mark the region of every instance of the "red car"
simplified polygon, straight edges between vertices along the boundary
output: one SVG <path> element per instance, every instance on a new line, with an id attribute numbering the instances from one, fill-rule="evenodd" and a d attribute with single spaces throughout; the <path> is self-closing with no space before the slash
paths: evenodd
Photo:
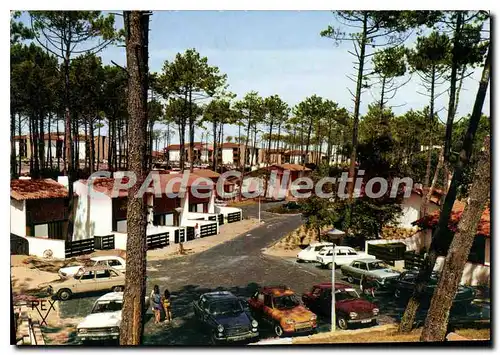
<path id="1" fill-rule="evenodd" d="M 365 299 L 361 298 L 354 288 L 350 285 L 343 283 L 335 283 L 336 322 L 340 329 L 347 329 L 350 325 L 357 324 L 367 324 L 376 325 L 378 322 L 377 318 L 379 311 L 376 305 Z M 303 294 L 302 299 L 305 305 L 315 313 L 330 317 L 331 313 L 331 297 L 332 283 L 323 283 L 313 286 L 310 292 Z"/>

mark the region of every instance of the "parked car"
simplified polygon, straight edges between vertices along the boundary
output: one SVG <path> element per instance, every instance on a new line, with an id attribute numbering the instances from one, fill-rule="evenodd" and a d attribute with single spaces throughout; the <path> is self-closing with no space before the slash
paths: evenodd
<path id="1" fill-rule="evenodd" d="M 359 259 L 353 261 L 348 265 L 341 266 L 342 275 L 346 277 L 349 283 L 353 283 L 357 280 L 361 280 L 362 276 L 367 276 L 373 279 L 378 285 L 377 287 L 383 288 L 388 281 L 388 280 L 398 278 L 400 274 L 400 272 L 393 269 L 381 260 L 375 259 Z"/>
<path id="2" fill-rule="evenodd" d="M 332 269 L 333 265 L 332 256 L 335 251 L 335 267 L 350 264 L 352 261 L 360 259 L 371 259 L 375 261 L 376 257 L 365 253 L 356 251 L 354 248 L 343 246 L 335 246 L 335 248 L 331 247 L 327 247 L 320 251 L 319 255 L 317 257 L 317 261 L 322 267 L 326 267 Z"/>
<path id="3" fill-rule="evenodd" d="M 58 274 L 62 277 L 68 277 L 72 276 L 78 272 L 82 267 L 98 266 L 107 267 L 111 267 L 121 272 L 125 272 L 126 266 L 126 261 L 122 258 L 118 256 L 95 256 L 97 257 L 92 257 L 85 262 L 79 265 L 72 266 L 59 269 Z"/>
<path id="4" fill-rule="evenodd" d="M 241 300 L 229 291 L 221 291 L 219 292 L 211 292 L 202 294 L 198 300 L 193 302 L 193 308 L 196 317 L 203 327 L 209 332 L 212 343 L 249 340 L 257 338 L 259 334 L 258 329 L 258 323 L 250 314 L 246 300 Z"/>
<path id="5" fill-rule="evenodd" d="M 62 279 L 49 283 L 47 291 L 50 295 L 54 295 L 61 300 L 67 300 L 72 297 L 72 295 L 79 293 L 99 291 L 106 291 L 110 290 L 118 292 L 123 290 L 125 283 L 125 274 L 108 267 L 96 266 L 98 267 L 83 267 L 74 275 L 68 278 Z"/>
<path id="6" fill-rule="evenodd" d="M 365 299 L 360 297 L 356 290 L 349 285 L 344 283 L 335 283 L 335 300 L 336 320 L 339 328 L 345 330 L 351 325 L 356 324 L 367 324 L 376 325 L 378 322 L 377 318 L 379 313 L 378 307 L 373 303 Z M 332 308 L 332 283 L 322 283 L 312 287 L 311 291 L 302 295 L 302 299 L 305 305 L 317 314 L 330 317 Z"/>
<path id="7" fill-rule="evenodd" d="M 402 302 L 406 302 L 412 295 L 415 283 L 419 271 L 412 270 L 404 272 L 396 279 L 391 281 L 387 286 L 394 291 L 394 297 Z M 459 285 L 456 295 L 453 301 L 453 307 L 458 306 L 465 309 L 474 299 L 476 295 L 476 291 L 470 287 Z M 429 305 L 438 282 L 438 274 L 433 273 L 425 290 L 425 297 L 422 303 L 424 306 Z"/>
<path id="8" fill-rule="evenodd" d="M 119 340 L 120 327 L 122 318 L 123 292 L 111 292 L 102 296 L 96 300 L 89 315 L 86 316 L 83 321 L 78 324 L 77 329 L 77 339 L 81 342 L 92 341 Z M 145 308 L 149 310 L 149 298 L 146 296 Z"/>
<path id="9" fill-rule="evenodd" d="M 317 316 L 304 305 L 301 300 L 292 290 L 285 286 L 268 286 L 260 289 L 249 299 L 248 303 L 252 313 L 255 318 L 270 325 L 277 337 L 280 337 L 285 334 L 300 333 L 311 333 L 316 331 L 317 323 L 316 324 Z"/>
<path id="10" fill-rule="evenodd" d="M 319 242 L 317 243 L 312 243 L 304 249 L 300 251 L 297 255 L 297 262 L 316 262 L 318 256 L 323 249 L 327 247 L 333 247 L 333 243 L 325 242 Z"/>

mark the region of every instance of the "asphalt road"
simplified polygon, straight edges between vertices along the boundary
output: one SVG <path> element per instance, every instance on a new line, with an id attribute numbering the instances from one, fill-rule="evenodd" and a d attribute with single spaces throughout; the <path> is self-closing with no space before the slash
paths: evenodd
<path id="1" fill-rule="evenodd" d="M 155 284 L 159 285 L 162 292 L 167 287 L 172 294 L 172 310 L 174 321 L 169 325 L 155 325 L 150 314 L 146 323 L 144 344 L 149 345 L 207 345 L 209 340 L 194 318 L 192 303 L 200 294 L 211 291 L 224 289 L 233 292 L 236 296 L 250 297 L 256 288 L 262 285 L 284 284 L 290 287 L 300 295 L 310 289 L 313 284 L 331 281 L 331 271 L 319 268 L 317 264 L 297 263 L 294 258 L 280 258 L 262 254 L 262 249 L 268 246 L 296 228 L 303 222 L 299 215 L 280 215 L 264 212 L 274 204 L 262 204 L 261 217 L 264 223 L 260 227 L 201 253 L 173 259 L 148 262 L 148 295 Z M 86 296 L 60 303 L 61 317 L 66 318 L 83 317 L 88 314 L 94 301 L 100 295 L 84 295 Z M 398 305 L 390 297 L 373 301 L 379 305 L 381 315 L 380 324 L 391 323 L 397 321 L 405 307 Z M 244 216 L 256 217 L 258 213 L 258 206 L 252 205 L 244 207 Z M 328 320 L 319 318 L 319 331 L 328 331 L 330 326 Z M 271 332 L 263 330 L 261 338 L 272 337 Z M 341 273 L 337 269 L 336 274 L 337 280 L 341 280 Z"/>

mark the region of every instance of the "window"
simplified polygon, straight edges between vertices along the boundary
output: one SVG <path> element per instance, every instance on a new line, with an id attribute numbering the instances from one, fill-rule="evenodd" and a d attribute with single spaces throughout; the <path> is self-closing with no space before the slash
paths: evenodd
<path id="1" fill-rule="evenodd" d="M 368 266 L 364 263 L 360 263 L 357 265 L 359 265 L 358 267 L 363 270 L 368 270 L 367 267 Z"/>
<path id="2" fill-rule="evenodd" d="M 348 253 L 348 255 L 358 255 L 356 251 L 352 250 L 349 250 Z"/>
<path id="3" fill-rule="evenodd" d="M 415 275 L 411 274 L 406 274 L 402 279 L 403 281 L 408 282 L 413 282 L 415 279 Z"/>
<path id="4" fill-rule="evenodd" d="M 325 247 L 323 246 L 318 246 L 317 247 L 316 246 L 314 250 L 316 251 L 319 251 L 323 249 Z"/>
<path id="5" fill-rule="evenodd" d="M 105 260 L 99 260 L 101 261 L 97 261 L 95 264 L 95 266 L 99 266 L 104 267 L 102 266 L 107 266 L 107 264 Z"/>
<path id="6" fill-rule="evenodd" d="M 350 265 L 355 268 L 359 268 L 359 262 L 354 262 Z"/>
<path id="7" fill-rule="evenodd" d="M 486 241 L 484 236 L 476 236 L 475 238 L 468 257 L 468 262 L 482 264 L 486 263 L 485 262 L 485 253 Z"/>
<path id="8" fill-rule="evenodd" d="M 113 259 L 111 260 L 109 260 L 108 263 L 109 266 L 112 267 L 122 266 L 122 264 L 119 260 Z"/>
<path id="9" fill-rule="evenodd" d="M 101 270 L 96 272 L 96 278 L 108 278 L 110 277 L 110 273 L 109 270 Z"/>
<path id="10" fill-rule="evenodd" d="M 270 307 L 272 307 L 272 299 L 271 295 L 267 294 L 265 295 L 264 296 L 264 305 Z"/>
<path id="11" fill-rule="evenodd" d="M 81 277 L 80 280 L 87 280 L 94 279 L 94 273 L 92 272 L 88 272 L 84 273 Z"/>
<path id="12" fill-rule="evenodd" d="M 346 256 L 347 254 L 348 253 L 344 250 L 338 250 L 336 253 L 336 255 L 341 256 Z"/>

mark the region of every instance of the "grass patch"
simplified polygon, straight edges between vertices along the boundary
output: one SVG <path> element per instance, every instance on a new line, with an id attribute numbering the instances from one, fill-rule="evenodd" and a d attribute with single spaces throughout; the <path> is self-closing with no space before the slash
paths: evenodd
<path id="1" fill-rule="evenodd" d="M 305 338 L 298 338 L 293 342 L 296 344 L 320 344 L 343 343 L 374 343 L 397 342 L 418 342 L 421 334 L 421 329 L 417 329 L 407 334 L 400 334 L 394 329 L 387 330 L 373 331 L 358 333 L 353 333 L 349 331 L 342 331 L 330 336 L 323 336 L 315 340 L 313 336 L 309 339 Z"/>

